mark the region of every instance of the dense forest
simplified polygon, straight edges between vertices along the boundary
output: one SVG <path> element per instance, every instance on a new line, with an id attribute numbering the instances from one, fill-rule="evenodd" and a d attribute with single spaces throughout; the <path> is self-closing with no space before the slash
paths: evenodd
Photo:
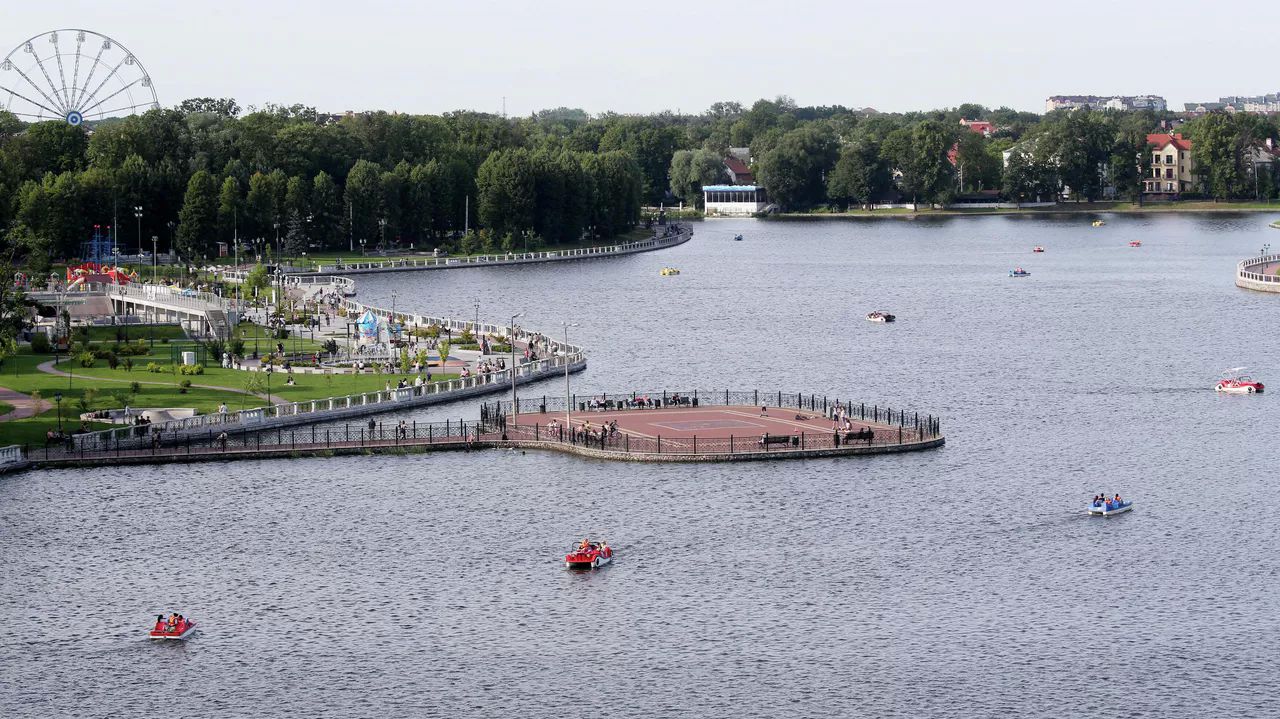
<path id="1" fill-rule="evenodd" d="M 332 117 L 303 106 L 272 106 L 243 113 L 233 99 L 192 99 L 172 108 L 100 123 L 89 130 L 57 121 L 27 125 L 0 111 L 0 218 L 11 263 L 39 270 L 54 260 L 72 258 L 95 227 L 116 224 L 121 245 L 149 249 L 154 235 L 161 252 L 173 247 L 186 258 L 212 257 L 219 242 L 260 243 L 266 253 L 278 241 L 285 255 L 320 248 L 427 246 L 491 251 L 612 237 L 640 223 L 642 206 L 677 201 L 699 207 L 701 185 L 725 180 L 722 159 L 730 147 L 749 147 L 757 180 L 782 209 L 843 208 L 893 196 L 909 201 L 945 203 L 960 195 L 988 189 L 1019 201 L 1059 197 L 1066 187 L 1072 200 L 1137 197 L 1150 163 L 1146 133 L 1178 131 L 1193 141 L 1204 196 L 1223 199 L 1277 197 L 1276 166 L 1259 166 L 1251 149 L 1280 136 L 1274 117 L 1212 114 L 1179 124 L 1171 114 L 1076 111 L 1036 114 L 969 104 L 946 110 L 892 114 L 838 107 L 801 107 L 783 97 L 752 104 L 718 103 L 699 115 L 593 116 L 565 107 L 516 118 L 469 112 L 425 116 L 371 112 Z M 961 126 L 960 119 L 990 121 L 996 129 L 988 137 Z"/>

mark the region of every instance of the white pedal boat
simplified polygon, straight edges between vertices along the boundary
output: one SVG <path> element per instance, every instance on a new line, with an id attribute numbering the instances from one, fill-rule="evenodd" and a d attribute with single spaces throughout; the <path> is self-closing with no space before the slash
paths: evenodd
<path id="1" fill-rule="evenodd" d="M 1087 509 L 1089 515 L 1106 517 L 1131 511 L 1134 503 L 1131 499 L 1119 503 L 1109 502 L 1091 503 Z"/>

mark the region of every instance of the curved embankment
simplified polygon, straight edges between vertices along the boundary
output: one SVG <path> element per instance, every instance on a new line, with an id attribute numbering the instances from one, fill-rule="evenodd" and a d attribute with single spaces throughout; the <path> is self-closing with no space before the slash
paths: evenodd
<path id="1" fill-rule="evenodd" d="M 1280 259 L 1280 254 L 1267 254 L 1252 258 L 1248 258 L 1239 262 L 1237 266 L 1235 284 L 1240 287 L 1257 291 L 1276 293 L 1280 293 Z"/>
<path id="2" fill-rule="evenodd" d="M 658 250 L 676 246 L 689 241 L 693 235 L 692 226 L 679 223 L 665 226 L 651 239 L 614 245 L 565 250 L 497 254 L 480 256 L 411 258 L 380 261 L 345 262 L 326 265 L 318 265 L 314 273 L 294 273 L 294 276 L 305 276 L 309 274 L 325 274 L 338 275 L 469 268 L 570 261 L 627 255 Z"/>

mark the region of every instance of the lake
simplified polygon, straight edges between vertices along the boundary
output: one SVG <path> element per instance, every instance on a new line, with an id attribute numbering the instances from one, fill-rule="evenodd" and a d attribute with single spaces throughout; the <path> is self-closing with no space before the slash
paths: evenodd
<path id="1" fill-rule="evenodd" d="M 934 717 L 1006 716 L 1259 717 L 1280 715 L 1277 442 L 1280 413 L 1273 395 L 1219 396 L 1211 388 L 1222 369 L 1241 365 L 1280 392 L 1280 297 L 1235 288 L 1234 263 L 1280 237 L 1266 215 L 1116 215 L 1096 229 L 1085 216 L 977 217 L 866 221 L 709 221 L 698 224 L 693 242 L 661 252 L 571 263 L 356 277 L 363 302 L 456 316 L 500 322 L 523 310 L 522 325 L 568 337 L 588 350 L 589 369 L 573 378 L 574 393 L 741 388 L 823 394 L 940 415 L 949 444 L 940 450 L 892 456 L 720 465 L 653 465 L 604 462 L 551 453 L 500 451 L 38 472 L 0 478 L 0 715 L 23 716 Z M 616 563 L 592 574 L 567 573 L 561 559 L 571 543 L 589 534 L 615 546 Z M 151 644 L 143 633 L 157 613 L 177 610 L 203 625 L 191 642 Z M 1137 501 L 1135 512 L 1107 519 L 1084 516 L 1093 494 L 1119 492 Z M 476 401 L 387 417 L 476 417 Z M 562 381 L 525 387 L 523 395 L 563 393 Z M 897 314 L 895 325 L 866 322 L 875 308 Z"/>

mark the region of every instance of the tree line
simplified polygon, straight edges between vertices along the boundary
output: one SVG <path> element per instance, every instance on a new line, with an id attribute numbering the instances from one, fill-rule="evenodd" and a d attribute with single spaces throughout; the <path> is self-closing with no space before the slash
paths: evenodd
<path id="1" fill-rule="evenodd" d="M 676 199 L 701 207 L 701 186 L 726 181 L 722 160 L 729 147 L 749 147 L 757 183 L 766 187 L 770 200 L 785 209 L 843 208 L 885 201 L 947 204 L 962 194 L 991 190 L 1011 201 L 1053 200 L 1066 196 L 1072 200 L 1138 199 L 1152 167 L 1148 133 L 1177 132 L 1194 143 L 1193 156 L 1201 187 L 1182 196 L 1244 199 L 1280 197 L 1280 169 L 1255 151 L 1267 140 L 1280 137 L 1276 119 L 1255 115 L 1214 113 L 1182 123 L 1171 113 L 1077 110 L 1038 114 L 971 104 L 945 110 L 891 114 L 837 107 L 799 107 L 786 97 L 759 101 L 748 109 L 737 103 L 718 103 L 705 113 L 686 122 L 690 140 L 701 144 L 675 152 L 669 167 L 670 189 Z M 987 136 L 961 125 L 962 119 L 988 121 L 996 128 Z"/>
<path id="2" fill-rule="evenodd" d="M 556 108 L 512 118 L 469 111 L 423 116 L 374 112 L 332 117 L 303 106 L 269 106 L 244 113 L 232 99 L 194 98 L 177 107 L 77 128 L 58 121 L 27 125 L 0 111 L 0 226 L 11 259 L 37 267 L 74 256 L 95 225 L 113 225 L 122 245 L 176 249 L 188 259 L 214 255 L 217 243 L 237 237 L 246 245 L 296 254 L 312 247 L 333 250 L 396 244 L 484 250 L 512 249 L 614 236 L 639 223 L 641 206 L 680 202 L 700 207 L 702 185 L 726 181 L 723 159 L 731 147 L 748 147 L 757 181 L 783 209 L 839 208 L 892 199 L 944 204 L 961 194 L 985 190 L 1019 202 L 1056 197 L 1097 200 L 1112 187 L 1120 197 L 1137 197 L 1151 166 L 1145 135 L 1171 126 L 1172 113 L 1065 111 L 1044 115 L 972 104 L 927 112 L 885 113 L 834 106 L 803 107 L 781 96 L 750 105 L 721 101 L 700 114 L 590 115 L 576 108 Z M 1278 196 L 1277 168 L 1258 161 L 1257 146 L 1280 135 L 1274 117 L 1210 114 L 1174 128 L 1191 140 L 1204 195 L 1224 199 Z M 961 126 L 960 119 L 989 121 L 997 129 L 988 137 Z"/>
<path id="3" fill-rule="evenodd" d="M 112 224 L 122 247 L 173 249 L 190 260 L 215 256 L 219 244 L 238 238 L 245 249 L 273 255 L 278 251 L 295 256 L 309 248 L 333 250 L 415 245 L 472 251 L 559 244 L 618 235 L 637 225 L 648 182 L 637 149 L 653 139 L 626 127 L 573 131 L 581 124 L 554 114 L 513 120 L 487 114 L 460 112 L 435 117 L 363 112 L 333 119 L 304 107 L 270 107 L 241 116 L 234 101 L 203 98 L 184 102 L 178 107 L 99 123 L 90 130 L 60 122 L 25 124 L 0 111 L 0 231 L 4 232 L 7 262 L 41 271 L 54 261 L 74 258 L 97 226 L 105 232 Z"/>

